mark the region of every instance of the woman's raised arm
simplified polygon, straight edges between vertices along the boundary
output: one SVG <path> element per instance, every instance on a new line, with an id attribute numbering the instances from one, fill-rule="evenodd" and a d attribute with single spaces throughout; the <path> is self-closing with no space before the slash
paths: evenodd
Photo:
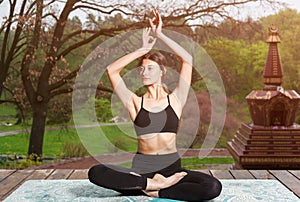
<path id="1" fill-rule="evenodd" d="M 149 20 L 153 32 L 154 32 L 155 36 L 161 40 L 167 45 L 181 58 L 182 62 L 182 66 L 180 71 L 180 75 L 177 87 L 175 89 L 173 92 L 176 96 L 180 102 L 182 106 L 183 107 L 186 102 L 189 90 L 191 84 L 192 72 L 192 67 L 193 59 L 191 55 L 182 47 L 177 43 L 162 33 L 162 20 L 160 14 L 155 9 L 153 12 L 155 16 L 154 18 Z"/>
<path id="2" fill-rule="evenodd" d="M 130 53 L 120 58 L 108 66 L 107 69 L 108 75 L 113 88 L 116 93 L 122 102 L 123 104 L 127 109 L 131 107 L 131 105 L 134 93 L 128 89 L 125 83 L 120 75 L 120 73 L 124 67 L 136 59 L 144 55 L 149 52 L 152 48 L 156 41 L 153 37 L 149 35 L 151 31 L 151 29 L 146 27 L 143 31 L 142 40 L 143 38 L 143 43 L 142 47 L 133 52 Z"/>

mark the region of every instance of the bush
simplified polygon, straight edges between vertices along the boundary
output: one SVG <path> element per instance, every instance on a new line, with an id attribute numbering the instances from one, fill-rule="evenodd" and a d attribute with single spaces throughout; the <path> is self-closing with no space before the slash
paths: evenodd
<path id="1" fill-rule="evenodd" d="M 130 147 L 127 142 L 121 139 L 117 139 L 113 140 L 109 140 L 111 141 L 111 144 L 106 143 L 106 149 L 111 153 L 115 153 L 119 151 L 120 150 L 125 151 L 129 151 L 129 147 Z"/>
<path id="2" fill-rule="evenodd" d="M 72 114 L 72 105 L 71 101 L 72 97 L 69 95 L 63 95 L 58 98 L 53 99 L 50 103 L 49 105 L 49 109 L 47 119 L 47 124 L 62 124 L 67 123 L 70 121 Z"/>
<path id="3" fill-rule="evenodd" d="M 111 110 L 111 104 L 109 100 L 104 98 L 100 99 L 95 99 L 95 105 L 96 115 L 101 121 L 102 122 L 109 122 L 113 117 Z"/>
<path id="4" fill-rule="evenodd" d="M 22 160 L 21 160 L 17 167 L 20 169 L 24 169 L 30 167 L 42 165 L 42 162 L 40 161 L 31 160 L 30 158 Z"/>
<path id="5" fill-rule="evenodd" d="M 65 157 L 81 157 L 88 156 L 89 154 L 85 147 L 82 144 L 82 143 L 65 142 L 63 146 L 62 153 L 63 153 L 62 156 Z"/>

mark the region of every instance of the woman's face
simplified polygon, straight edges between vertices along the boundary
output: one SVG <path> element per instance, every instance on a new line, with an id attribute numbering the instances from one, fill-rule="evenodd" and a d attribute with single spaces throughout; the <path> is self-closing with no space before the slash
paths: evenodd
<path id="1" fill-rule="evenodd" d="M 139 67 L 138 71 L 141 79 L 144 85 L 148 86 L 149 85 L 157 84 L 161 84 L 162 71 L 158 63 L 155 62 L 149 59 L 145 59 L 142 61 L 142 65 Z"/>

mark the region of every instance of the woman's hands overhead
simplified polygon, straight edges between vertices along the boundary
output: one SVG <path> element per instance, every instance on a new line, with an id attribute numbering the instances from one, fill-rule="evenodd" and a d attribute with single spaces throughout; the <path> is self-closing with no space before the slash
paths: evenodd
<path id="1" fill-rule="evenodd" d="M 144 28 L 143 30 L 142 39 L 143 43 L 142 48 L 144 50 L 150 51 L 154 45 L 156 41 L 156 40 L 157 39 L 152 36 L 150 36 L 151 28 Z"/>
<path id="2" fill-rule="evenodd" d="M 157 10 L 153 10 L 153 13 L 155 17 L 151 19 L 149 19 L 149 22 L 152 30 L 155 36 L 159 37 L 161 35 L 162 31 L 162 27 L 163 23 L 160 15 L 158 11 Z"/>
<path id="3" fill-rule="evenodd" d="M 160 15 L 157 10 L 153 10 L 153 13 L 155 17 L 153 19 L 149 19 L 150 28 L 148 27 L 143 29 L 142 39 L 143 41 L 142 50 L 150 51 L 154 45 L 156 41 L 156 38 L 150 35 L 152 29 L 153 34 L 157 37 L 161 36 L 162 32 L 162 20 Z"/>

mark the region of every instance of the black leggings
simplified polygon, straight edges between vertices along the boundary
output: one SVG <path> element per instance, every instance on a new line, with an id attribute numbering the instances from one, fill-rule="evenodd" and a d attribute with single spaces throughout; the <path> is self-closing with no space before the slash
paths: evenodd
<path id="1" fill-rule="evenodd" d="M 174 154 L 160 155 L 150 155 L 136 154 L 133 160 L 131 169 L 110 165 L 106 165 L 100 164 L 95 166 L 90 169 L 88 175 L 91 182 L 99 186 L 117 191 L 125 195 L 146 195 L 142 190 L 145 190 L 147 185 L 147 178 L 152 178 L 157 173 L 161 174 L 166 177 L 173 175 L 174 173 L 184 171 L 188 174 L 176 184 L 167 188 L 159 190 L 159 198 L 165 198 L 188 201 L 197 201 L 210 200 L 216 197 L 220 194 L 222 187 L 221 183 L 215 178 L 207 174 L 195 171 L 189 171 L 181 168 L 181 162 L 178 153 L 172 153 Z M 135 173 L 139 174 L 140 176 L 135 175 Z"/>

